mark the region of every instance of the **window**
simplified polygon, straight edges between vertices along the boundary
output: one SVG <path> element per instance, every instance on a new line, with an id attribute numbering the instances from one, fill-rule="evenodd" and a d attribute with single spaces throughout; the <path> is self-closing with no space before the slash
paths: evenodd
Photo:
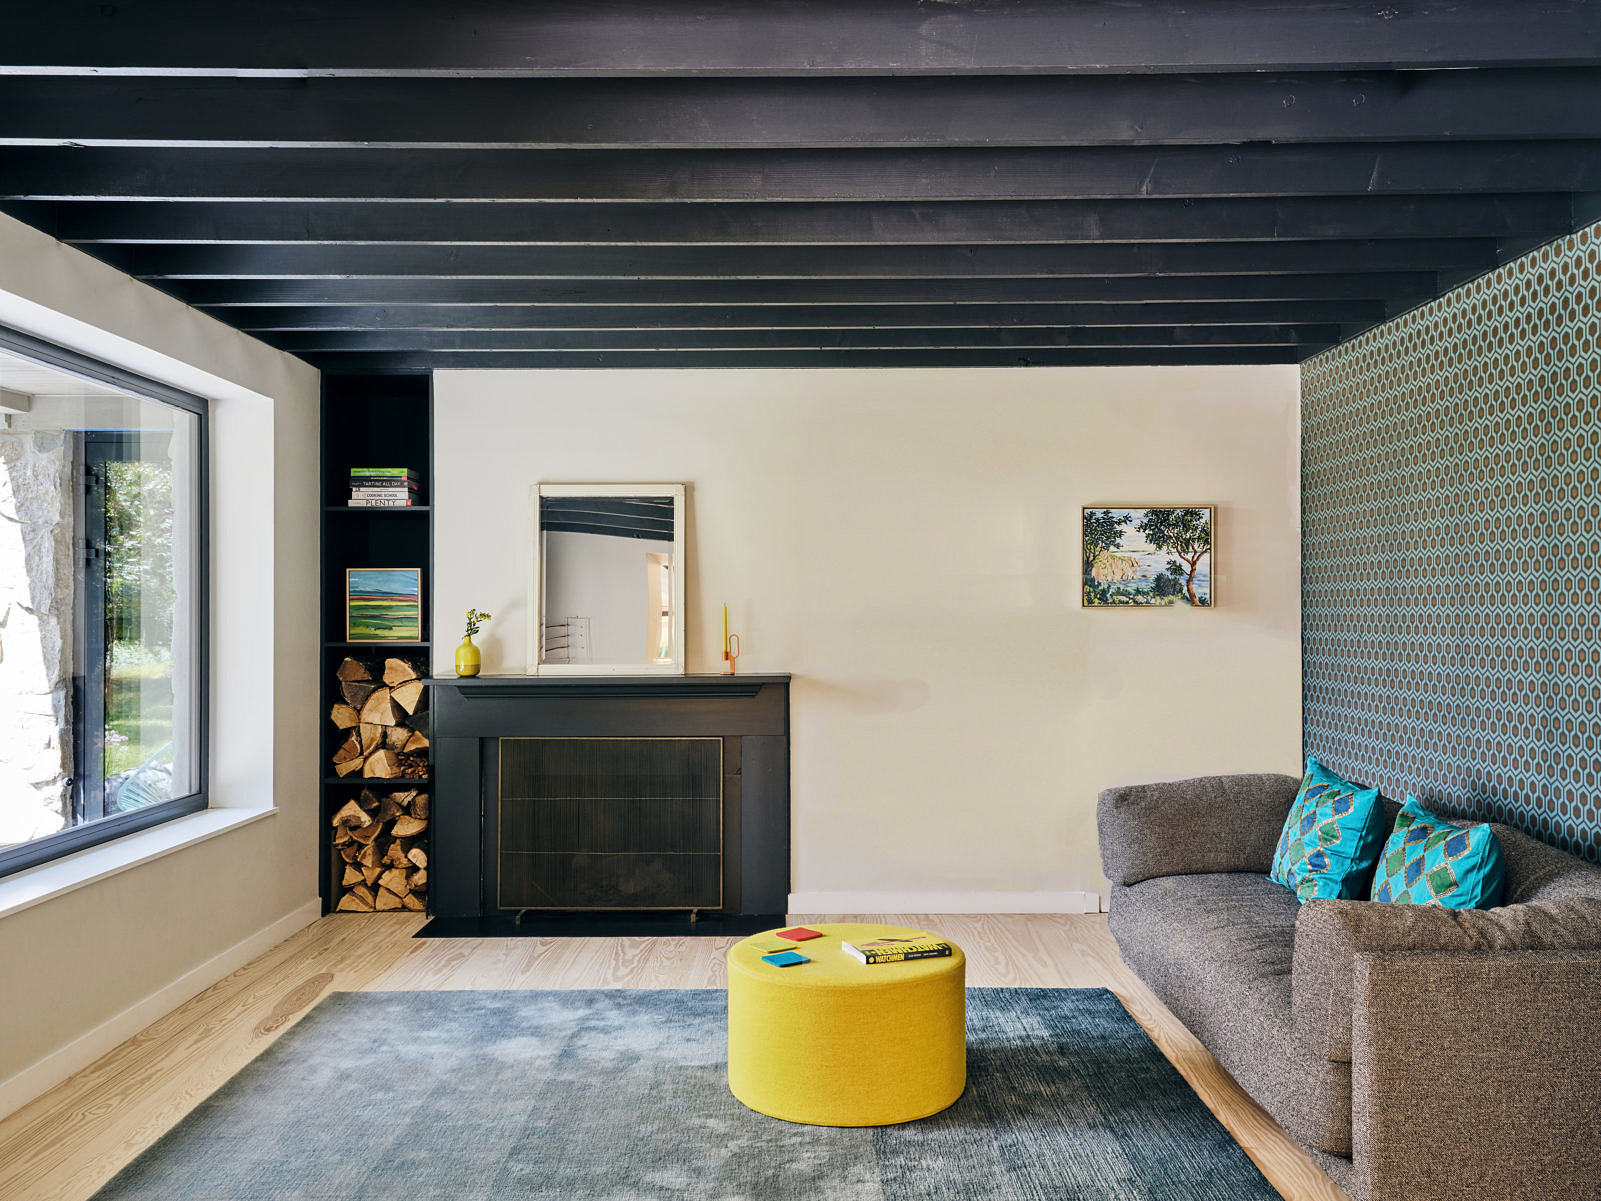
<path id="1" fill-rule="evenodd" d="M 205 499 L 206 409 L 200 399 L 0 328 L 0 875 L 205 807 Z"/>

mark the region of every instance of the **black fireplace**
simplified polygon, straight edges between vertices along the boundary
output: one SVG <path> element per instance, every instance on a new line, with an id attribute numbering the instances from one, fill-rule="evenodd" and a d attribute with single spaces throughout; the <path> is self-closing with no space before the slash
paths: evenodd
<path id="1" fill-rule="evenodd" d="M 432 679 L 435 787 L 431 900 L 434 915 L 449 918 L 597 912 L 681 912 L 694 917 L 785 913 L 789 888 L 788 676 L 500 677 Z"/>

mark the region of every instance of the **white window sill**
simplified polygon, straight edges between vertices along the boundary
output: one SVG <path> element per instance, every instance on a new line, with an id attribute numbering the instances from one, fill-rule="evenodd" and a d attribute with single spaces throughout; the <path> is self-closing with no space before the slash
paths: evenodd
<path id="1" fill-rule="evenodd" d="M 276 807 L 255 808 L 213 808 L 152 827 L 0 879 L 0 918 L 19 912 L 85 886 L 276 813 Z"/>

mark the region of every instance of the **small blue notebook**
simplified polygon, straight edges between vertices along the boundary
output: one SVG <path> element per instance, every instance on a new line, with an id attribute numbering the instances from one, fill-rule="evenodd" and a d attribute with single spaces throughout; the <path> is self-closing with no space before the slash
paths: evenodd
<path id="1" fill-rule="evenodd" d="M 778 953 L 763 955 L 762 960 L 775 966 L 786 967 L 806 963 L 811 961 L 808 957 L 793 951 L 784 951 Z"/>

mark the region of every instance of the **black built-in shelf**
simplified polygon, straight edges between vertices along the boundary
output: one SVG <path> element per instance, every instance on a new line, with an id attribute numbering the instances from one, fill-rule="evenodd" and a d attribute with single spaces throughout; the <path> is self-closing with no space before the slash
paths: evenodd
<path id="1" fill-rule="evenodd" d="M 316 744 L 322 781 L 319 822 L 321 895 L 325 913 L 335 904 L 336 886 L 330 821 L 333 813 L 364 787 L 431 788 L 432 778 L 380 780 L 327 775 L 334 751 L 345 736 L 326 718 L 337 698 L 334 671 L 345 656 L 382 658 L 398 652 L 413 660 L 425 675 L 432 667 L 433 616 L 430 608 L 433 553 L 432 495 L 434 487 L 431 376 L 426 374 L 353 374 L 328 372 L 322 380 L 321 497 L 323 508 L 321 535 L 321 737 Z M 371 643 L 345 641 L 345 576 L 348 569 L 367 567 L 416 567 L 421 569 L 423 638 L 419 641 Z M 401 466 L 415 469 L 420 475 L 420 505 L 390 508 L 348 506 L 350 468 L 366 466 Z"/>

